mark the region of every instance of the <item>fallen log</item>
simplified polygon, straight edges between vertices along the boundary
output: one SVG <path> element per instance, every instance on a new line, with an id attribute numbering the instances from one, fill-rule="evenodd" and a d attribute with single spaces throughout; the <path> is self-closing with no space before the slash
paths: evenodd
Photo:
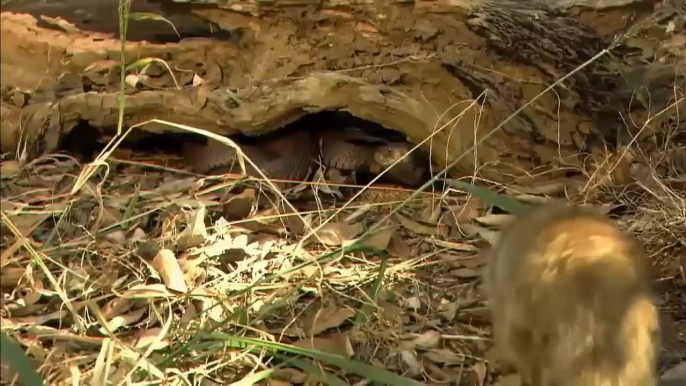
<path id="1" fill-rule="evenodd" d="M 139 66 L 128 72 L 137 83 L 127 86 L 125 127 L 155 118 L 206 129 L 219 134 L 265 134 L 323 110 L 342 111 L 405 134 L 408 141 L 417 144 L 431 137 L 423 146 L 440 168 L 461 156 L 453 175 L 478 175 L 503 181 L 544 167 L 564 171 L 582 168 L 588 153 L 618 148 L 634 140 L 656 146 L 654 135 L 685 127 L 674 119 L 677 109 L 684 110 L 684 100 L 673 93 L 674 85 L 684 84 L 679 42 L 684 42 L 684 7 L 658 8 L 646 1 L 537 1 L 523 9 L 514 1 L 454 2 L 369 2 L 322 1 L 277 2 L 217 1 L 217 8 L 190 7 L 193 14 L 230 33 L 231 39 L 199 38 L 181 39 L 177 42 L 127 41 L 125 56 L 127 65 L 145 58 L 156 58 L 142 72 Z M 54 28 L 42 25 L 33 15 L 2 12 L 2 151 L 11 153 L 24 143 L 29 158 L 58 150 L 62 138 L 84 121 L 93 129 L 112 136 L 118 120 L 120 43 L 113 33 L 88 32 L 60 19 L 48 19 Z M 156 134 L 172 129 L 150 125 L 142 128 Z M 575 73 L 542 95 L 543 90 L 571 72 Z M 609 47 L 612 53 L 595 57 Z"/>

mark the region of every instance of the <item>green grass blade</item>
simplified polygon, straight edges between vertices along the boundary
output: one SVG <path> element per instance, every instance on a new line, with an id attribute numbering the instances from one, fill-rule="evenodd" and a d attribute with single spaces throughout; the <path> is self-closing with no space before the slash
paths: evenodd
<path id="1" fill-rule="evenodd" d="M 302 348 L 280 343 L 265 341 L 259 339 L 249 338 L 220 333 L 212 333 L 214 334 L 202 335 L 201 339 L 205 342 L 194 345 L 196 350 L 218 350 L 228 346 L 233 348 L 246 349 L 259 353 L 262 350 L 269 350 L 274 353 L 281 352 L 304 356 L 335 366 L 347 372 L 356 374 L 374 382 L 399 386 L 419 386 L 421 383 L 411 379 L 400 376 L 385 369 L 348 359 L 342 356 L 332 354 L 316 350 Z"/>
<path id="2" fill-rule="evenodd" d="M 368 294 L 370 298 L 376 303 L 376 301 L 384 279 L 387 266 L 388 257 L 385 253 L 381 258 L 381 262 L 377 276 L 369 294 Z M 369 318 L 368 316 L 371 312 L 372 306 L 366 303 L 365 303 L 357 314 L 355 321 L 355 325 L 359 326 L 367 322 Z"/>
<path id="3" fill-rule="evenodd" d="M 530 209 L 529 205 L 524 204 L 511 197 L 501 195 L 490 190 L 472 184 L 450 179 L 444 179 L 444 181 L 456 188 L 467 192 L 482 199 L 492 206 L 496 206 L 510 213 L 515 214 L 525 213 Z"/>
<path id="4" fill-rule="evenodd" d="M 128 223 L 138 205 L 139 200 L 140 196 L 140 185 L 136 185 L 135 189 L 136 189 L 134 194 L 129 203 L 122 218 L 120 226 L 120 230 L 127 230 Z"/>
<path id="5" fill-rule="evenodd" d="M 45 383 L 31 363 L 29 359 L 16 342 L 6 334 L 3 331 L 0 335 L 0 353 L 6 362 L 16 369 L 22 385 L 33 386 L 45 385 Z"/>

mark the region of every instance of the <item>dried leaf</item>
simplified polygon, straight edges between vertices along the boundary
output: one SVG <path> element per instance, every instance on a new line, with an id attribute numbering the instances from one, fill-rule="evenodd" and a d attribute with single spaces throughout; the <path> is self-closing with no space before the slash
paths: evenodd
<path id="1" fill-rule="evenodd" d="M 308 336 L 315 336 L 324 331 L 330 328 L 338 327 L 347 320 L 355 315 L 355 311 L 349 308 L 341 308 L 333 306 L 324 309 L 320 312 L 314 313 L 304 320 L 303 321 L 303 327 Z"/>
<path id="2" fill-rule="evenodd" d="M 447 234 L 447 230 L 443 224 L 440 224 L 436 226 L 427 226 L 414 221 L 401 215 L 396 212 L 395 217 L 400 224 L 407 229 L 416 234 L 430 236 L 443 235 Z"/>
<path id="3" fill-rule="evenodd" d="M 414 352 L 410 350 L 404 350 L 399 352 L 403 361 L 408 367 L 408 372 L 410 376 L 415 377 L 421 375 L 422 369 L 421 365 Z"/>
<path id="4" fill-rule="evenodd" d="M 137 227 L 129 239 L 129 242 L 142 242 L 147 240 L 147 236 L 144 230 L 140 228 Z"/>
<path id="5" fill-rule="evenodd" d="M 394 232 L 389 243 L 387 250 L 390 255 L 406 260 L 410 258 L 411 254 L 411 250 L 409 246 L 401 236 L 396 232 Z"/>
<path id="6" fill-rule="evenodd" d="M 421 302 L 419 298 L 420 297 L 415 296 L 413 297 L 407 298 L 405 301 L 405 307 L 414 310 L 418 310 L 421 306 Z"/>
<path id="7" fill-rule="evenodd" d="M 429 375 L 431 379 L 441 384 L 459 384 L 460 377 L 459 374 L 450 373 L 450 369 L 444 367 L 442 368 L 428 361 L 423 361 L 422 363 L 424 366 L 424 371 Z"/>
<path id="8" fill-rule="evenodd" d="M 223 206 L 223 214 L 226 219 L 230 221 L 241 220 L 247 218 L 257 207 L 256 193 L 255 189 L 246 189 L 239 194 L 229 198 Z"/>
<path id="9" fill-rule="evenodd" d="M 126 240 L 126 236 L 124 232 L 121 230 L 116 230 L 111 232 L 110 232 L 105 235 L 105 239 L 106 239 L 116 244 L 125 244 Z"/>
<path id="10" fill-rule="evenodd" d="M 306 229 L 311 223 L 312 215 L 304 216 L 298 216 L 294 210 L 291 207 L 287 206 L 278 211 L 284 216 L 279 219 L 283 225 L 284 224 L 286 228 L 290 233 L 298 235 L 302 235 Z"/>
<path id="11" fill-rule="evenodd" d="M 349 215 L 345 217 L 343 221 L 347 223 L 351 223 L 355 222 L 361 218 L 368 212 L 373 208 L 370 206 L 363 206 L 358 208 L 355 211 Z"/>
<path id="12" fill-rule="evenodd" d="M 440 205 L 436 205 L 431 201 L 428 206 L 422 210 L 419 216 L 420 220 L 426 223 L 436 225 L 438 222 L 441 215 Z"/>
<path id="13" fill-rule="evenodd" d="M 108 366 L 107 365 L 111 361 L 115 347 L 115 343 L 109 338 L 105 338 L 102 345 L 99 353 L 96 359 L 95 366 L 93 370 L 93 374 L 89 382 L 96 386 L 106 385 L 109 377 L 107 373 Z"/>
<path id="14" fill-rule="evenodd" d="M 140 78 L 137 75 L 133 74 L 128 74 L 125 78 L 125 83 L 130 86 L 134 88 L 136 88 L 140 82 Z"/>
<path id="15" fill-rule="evenodd" d="M 361 233 L 363 232 L 363 225 L 360 223 L 351 224 L 340 222 L 333 223 L 331 222 L 323 226 L 317 233 L 324 244 L 328 246 L 340 246 L 344 243 L 352 240 Z M 309 237 L 314 239 L 314 235 Z"/>
<path id="16" fill-rule="evenodd" d="M 377 231 L 366 239 L 363 243 L 363 245 L 380 250 L 385 250 L 387 249 L 392 238 L 395 233 L 396 226 L 389 225 Z"/>
<path id="17" fill-rule="evenodd" d="M 527 195 L 516 195 L 512 197 L 516 199 L 516 200 L 525 204 L 529 204 L 540 205 L 548 204 L 551 200 L 550 198 L 545 196 Z"/>
<path id="18" fill-rule="evenodd" d="M 134 286 L 130 289 L 121 294 L 121 298 L 136 299 L 147 299 L 159 297 L 174 297 L 175 295 L 168 291 L 164 284 L 158 284 L 144 285 L 142 284 Z"/>
<path id="19" fill-rule="evenodd" d="M 146 309 L 142 308 L 127 314 L 119 315 L 114 317 L 108 321 L 108 325 L 109 331 L 115 331 L 121 327 L 133 325 L 137 322 L 145 315 Z M 103 335 L 107 335 L 108 330 L 103 327 L 99 329 Z"/>
<path id="20" fill-rule="evenodd" d="M 379 306 L 381 309 L 383 318 L 388 321 L 388 320 L 395 321 L 400 321 L 403 315 L 403 309 L 394 304 L 384 301 L 379 301 Z"/>
<path id="21" fill-rule="evenodd" d="M 114 317 L 122 314 L 130 309 L 132 302 L 128 299 L 118 297 L 110 300 L 101 310 L 102 314 L 105 319 L 110 319 Z"/>
<path id="22" fill-rule="evenodd" d="M 135 351 L 128 349 L 122 349 L 120 352 L 122 357 L 127 360 L 131 363 L 137 362 L 140 367 L 144 369 L 148 372 L 154 377 L 158 379 L 165 379 L 164 373 L 152 363 L 148 358 L 144 357 L 139 353 Z"/>
<path id="23" fill-rule="evenodd" d="M 234 239 L 226 235 L 224 239 L 219 239 L 207 246 L 202 249 L 202 253 L 208 257 L 213 257 L 220 256 L 226 251 L 234 248 Z"/>
<path id="24" fill-rule="evenodd" d="M 485 209 L 487 207 L 479 197 L 473 197 L 466 202 L 466 203 L 462 205 L 452 206 L 449 208 L 450 212 L 448 215 L 452 215 L 457 223 L 469 222 L 473 219 L 481 215 Z"/>
<path id="25" fill-rule="evenodd" d="M 499 232 L 492 231 L 472 224 L 460 224 L 460 229 L 464 232 L 469 236 L 474 236 L 478 234 L 480 236 L 485 240 L 491 245 L 495 245 L 498 240 L 500 235 Z"/>
<path id="26" fill-rule="evenodd" d="M 248 246 L 248 242 L 249 240 L 247 235 L 245 234 L 241 234 L 233 238 L 232 248 L 235 249 L 239 249 L 246 250 Z"/>
<path id="27" fill-rule="evenodd" d="M 313 349 L 349 358 L 354 354 L 347 332 L 339 333 L 333 334 L 327 338 L 307 338 L 293 342 L 292 345 L 296 347 Z"/>
<path id="28" fill-rule="evenodd" d="M 179 326 L 183 329 L 188 328 L 191 322 L 195 320 L 199 320 L 199 319 L 196 307 L 193 302 L 189 302 L 186 306 L 179 322 Z"/>
<path id="29" fill-rule="evenodd" d="M 30 236 L 37 227 L 41 224 L 47 219 L 52 216 L 52 213 L 40 213 L 36 214 L 8 215 L 8 216 L 18 230 L 21 235 L 26 236 Z M 3 212 L 5 209 L 3 204 L 3 206 Z"/>
<path id="30" fill-rule="evenodd" d="M 217 322 L 221 322 L 225 321 L 225 314 L 226 310 L 232 311 L 238 308 L 238 306 L 234 304 L 230 304 L 228 301 L 224 301 L 214 293 L 210 292 L 196 306 L 199 314 L 209 318 Z"/>
<path id="31" fill-rule="evenodd" d="M 184 277 L 178 261 L 174 253 L 168 249 L 161 249 L 152 262 L 152 266 L 156 269 L 165 285 L 172 290 L 183 293 L 187 292 L 188 288 L 184 280 Z"/>
<path id="32" fill-rule="evenodd" d="M 424 356 L 436 363 L 443 365 L 456 365 L 461 364 L 465 361 L 465 356 L 461 355 L 454 351 L 447 349 L 436 349 L 428 351 Z"/>
<path id="33" fill-rule="evenodd" d="M 163 329 L 161 328 L 153 328 L 145 330 L 139 330 L 135 335 L 136 339 L 135 348 L 142 349 L 146 348 L 152 344 L 155 344 L 153 350 L 158 350 L 163 349 L 169 346 L 169 340 L 164 338 L 161 341 L 157 342 L 158 338 Z"/>
<path id="34" fill-rule="evenodd" d="M 3 329 L 12 330 L 12 329 L 29 327 L 30 326 L 39 326 L 51 321 L 64 319 L 70 312 L 67 310 L 60 310 L 44 315 L 26 317 L 16 318 L 2 318 L 2 323 Z"/>
<path id="35" fill-rule="evenodd" d="M 177 243 L 178 249 L 184 250 L 201 245 L 207 237 L 207 233 L 205 225 L 206 210 L 205 206 L 201 204 L 197 210 L 192 215 L 187 228 L 180 234 Z"/>
<path id="36" fill-rule="evenodd" d="M 281 333 L 287 336 L 297 337 L 306 336 L 315 336 L 328 329 L 339 326 L 347 320 L 355 315 L 354 311 L 346 308 L 340 308 L 333 306 L 318 312 L 311 312 L 306 315 L 303 320 L 284 330 L 277 328 L 269 330 L 270 333 L 277 334 Z"/>
<path id="37" fill-rule="evenodd" d="M 40 299 L 42 295 L 41 296 L 42 288 L 41 291 L 29 291 L 23 296 L 20 298 L 23 300 L 25 307 L 30 307 L 37 303 Z M 37 284 L 40 283 L 39 281 Z"/>
<path id="38" fill-rule="evenodd" d="M 400 345 L 400 350 L 412 350 L 417 347 L 422 348 L 431 348 L 435 347 L 440 343 L 441 339 L 441 335 L 438 331 L 430 330 L 423 333 L 416 338 L 411 341 L 402 342 Z"/>
<path id="39" fill-rule="evenodd" d="M 4 267 L 0 273 L 0 285 L 4 288 L 15 288 L 19 283 L 22 278 L 26 272 L 26 268 L 14 267 Z"/>
<path id="40" fill-rule="evenodd" d="M 201 77 L 196 73 L 193 75 L 192 82 L 192 86 L 195 87 L 202 85 L 204 83 L 204 79 Z"/>
<path id="41" fill-rule="evenodd" d="M 458 309 L 459 311 L 460 306 L 459 302 L 453 302 L 445 304 L 441 304 L 439 308 L 442 317 L 443 316 L 447 321 L 451 321 L 454 320 L 454 319 L 457 314 Z"/>

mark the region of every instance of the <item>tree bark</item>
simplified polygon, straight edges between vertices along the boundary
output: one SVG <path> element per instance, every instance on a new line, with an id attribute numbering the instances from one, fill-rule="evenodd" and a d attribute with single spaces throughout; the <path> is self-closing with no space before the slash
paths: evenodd
<path id="1" fill-rule="evenodd" d="M 686 84 L 679 43 L 684 41 L 683 6 L 659 8 L 662 18 L 655 17 L 653 2 L 624 0 L 546 1 L 527 2 L 526 10 L 512 0 L 488 1 L 299 1 L 218 1 L 219 8 L 191 8 L 194 14 L 230 32 L 229 39 L 193 38 L 174 43 L 126 42 L 126 64 L 146 57 L 164 60 L 150 64 L 141 80 L 146 87 L 127 87 L 125 126 L 156 118 L 202 128 L 221 134 L 260 134 L 275 130 L 307 114 L 323 110 L 341 110 L 405 133 L 412 144 L 433 136 L 424 146 L 440 167 L 464 154 L 453 173 L 459 175 L 479 173 L 487 178 L 508 179 L 542 168 L 583 167 L 586 153 L 595 151 L 599 138 L 612 149 L 634 139 L 657 147 L 656 134 L 685 127 L 674 119 L 678 108 L 683 116 L 686 104 L 673 90 Z M 108 34 L 85 31 L 61 22 L 60 31 L 43 27 L 31 15 L 2 12 L 2 151 L 13 151 L 26 142 L 29 158 L 58 149 L 59 139 L 83 121 L 111 135 L 117 124 L 120 42 Z M 628 38 L 612 46 L 611 55 L 594 56 L 613 44 L 614 36 L 628 33 Z M 581 69 L 535 100 L 547 87 L 582 65 Z M 470 148 L 517 111 L 516 115 L 478 146 Z M 143 128 L 156 133 L 163 129 L 151 125 Z M 650 130 L 641 130 L 646 122 Z"/>

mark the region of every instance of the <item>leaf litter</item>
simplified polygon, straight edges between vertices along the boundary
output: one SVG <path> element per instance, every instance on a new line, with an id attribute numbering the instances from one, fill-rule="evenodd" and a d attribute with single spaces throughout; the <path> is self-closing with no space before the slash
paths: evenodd
<path id="1" fill-rule="evenodd" d="M 521 182 L 494 202 L 492 193 L 480 197 L 480 189 L 459 190 L 465 183 L 456 183 L 444 194 L 420 194 L 368 238 L 359 238 L 399 203 L 398 189 L 385 196 L 383 189 L 372 187 L 333 219 L 327 218 L 340 207 L 341 191 L 330 181 L 322 189 L 301 184 L 285 194 L 291 202 L 317 202 L 295 212 L 258 180 L 233 180 L 228 176 L 203 178 L 134 163 L 116 163 L 107 174 L 97 174 L 82 188 L 69 195 L 82 166 L 72 158 L 48 155 L 27 165 L 3 161 L 1 282 L 3 331 L 12 335 L 32 357 L 50 384 L 115 384 L 128 381 L 146 382 L 291 385 L 326 380 L 351 384 L 387 376 L 383 369 L 429 384 L 446 383 L 465 385 L 514 384 L 516 375 L 499 376 L 498 362 L 490 357 L 489 317 L 480 290 L 480 272 L 488 263 L 479 252 L 497 240 L 498 230 L 509 223 L 511 215 L 493 208 L 520 210 L 523 206 L 565 194 L 578 202 L 590 195 L 587 184 L 554 181 L 527 185 Z M 619 219 L 654 251 L 660 249 L 651 240 L 675 240 L 686 231 L 684 198 L 653 175 L 648 195 L 632 196 L 596 184 L 594 194 L 633 208 Z M 680 266 L 664 252 L 655 258 L 664 275 L 684 287 Z M 662 294 L 672 315 L 683 315 L 683 292 Z M 11 382 L 14 373 L 3 370 L 2 382 Z M 596 206 L 607 212 L 614 208 L 599 201 Z M 307 231 L 323 224 L 317 233 L 305 238 Z"/>

